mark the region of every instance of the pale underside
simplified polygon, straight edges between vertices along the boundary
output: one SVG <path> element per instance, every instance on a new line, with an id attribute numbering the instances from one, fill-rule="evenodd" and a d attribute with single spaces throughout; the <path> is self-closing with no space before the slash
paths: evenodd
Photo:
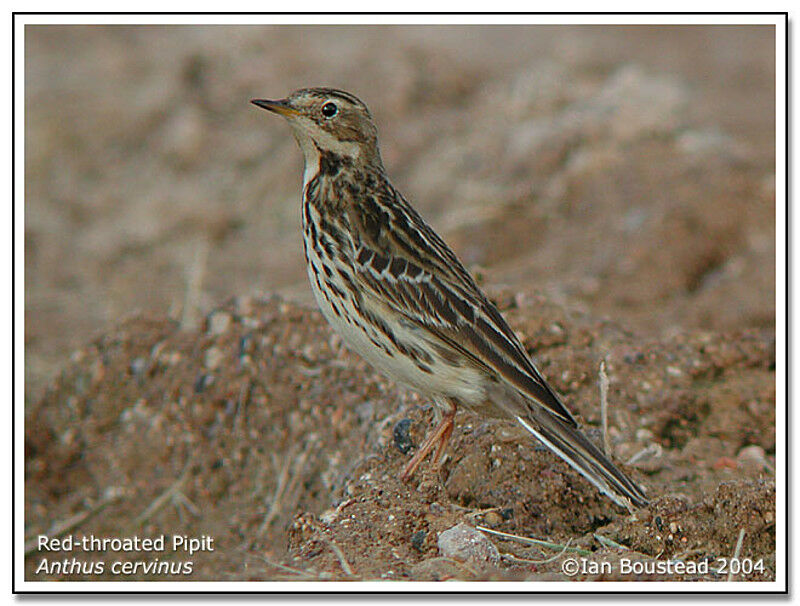
<path id="1" fill-rule="evenodd" d="M 329 323 L 342 338 L 350 350 L 360 355 L 373 366 L 397 382 L 426 394 L 441 405 L 446 398 L 453 398 L 470 407 L 478 406 L 488 399 L 484 385 L 487 381 L 485 373 L 477 368 L 444 362 L 436 353 L 431 337 L 422 328 L 413 325 L 375 297 L 369 296 L 362 297 L 362 309 L 381 317 L 398 342 L 417 349 L 424 348 L 431 359 L 424 364 L 430 371 L 424 370 L 410 358 L 404 355 L 381 335 L 378 328 L 368 323 L 356 320 L 362 315 L 356 308 L 353 298 L 344 284 L 339 285 L 347 295 L 344 299 L 333 301 L 320 284 L 324 263 L 312 246 L 307 249 L 308 261 L 308 274 L 314 296 L 321 311 Z M 350 268 L 334 261 L 336 276 L 340 272 L 351 272 Z"/>

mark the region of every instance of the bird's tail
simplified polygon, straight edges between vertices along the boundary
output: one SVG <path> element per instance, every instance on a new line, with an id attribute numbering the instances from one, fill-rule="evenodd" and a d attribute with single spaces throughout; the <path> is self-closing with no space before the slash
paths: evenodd
<path id="1" fill-rule="evenodd" d="M 645 506 L 648 502 L 642 490 L 619 470 L 609 459 L 576 428 L 566 423 L 544 409 L 537 407 L 524 417 L 516 416 L 517 420 L 538 439 L 588 480 L 601 492 L 617 504 L 630 510 L 632 504 L 639 508 Z"/>

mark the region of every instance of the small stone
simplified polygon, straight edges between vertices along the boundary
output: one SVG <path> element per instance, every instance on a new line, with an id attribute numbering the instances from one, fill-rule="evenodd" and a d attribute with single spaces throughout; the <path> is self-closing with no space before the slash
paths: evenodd
<path id="1" fill-rule="evenodd" d="M 676 522 L 670 522 L 669 526 L 670 532 L 674 534 L 678 532 L 678 526 Z"/>
<path id="2" fill-rule="evenodd" d="M 423 550 L 423 546 L 425 539 L 427 535 L 426 531 L 420 530 L 413 534 L 411 538 L 411 544 L 414 549 L 420 552 L 424 551 Z"/>
<path id="3" fill-rule="evenodd" d="M 491 527 L 495 527 L 502 523 L 503 519 L 502 515 L 497 512 L 493 510 L 488 512 L 484 516 L 484 521 L 487 525 Z"/>
<path id="4" fill-rule="evenodd" d="M 320 521 L 325 524 L 329 526 L 333 524 L 337 518 L 338 512 L 334 509 L 328 509 L 320 515 Z"/>
<path id="5" fill-rule="evenodd" d="M 207 369 L 211 370 L 215 370 L 219 366 L 222 361 L 224 357 L 224 353 L 220 349 L 216 347 L 211 347 L 206 351 L 204 359 L 204 364 Z"/>
<path id="6" fill-rule="evenodd" d="M 769 468 L 764 449 L 757 445 L 750 445 L 741 449 L 737 455 L 736 459 L 738 464 L 742 469 L 755 472 L 762 471 Z"/>
<path id="7" fill-rule="evenodd" d="M 138 357 L 131 361 L 130 366 L 130 370 L 133 375 L 140 375 L 144 373 L 146 369 L 147 365 L 147 361 L 142 357 Z"/>
<path id="8" fill-rule="evenodd" d="M 393 427 L 393 433 L 394 445 L 401 453 L 406 454 L 410 451 L 413 445 L 409 432 L 411 421 L 410 419 L 402 419 Z"/>
<path id="9" fill-rule="evenodd" d="M 488 565 L 498 565 L 500 557 L 498 550 L 486 536 L 474 528 L 464 523 L 462 523 L 439 534 L 438 541 L 439 552 L 444 557 L 481 567 Z"/>
<path id="10" fill-rule="evenodd" d="M 228 329 L 232 321 L 232 315 L 223 311 L 216 311 L 211 314 L 208 320 L 208 333 L 212 335 L 219 335 L 225 333 Z"/>

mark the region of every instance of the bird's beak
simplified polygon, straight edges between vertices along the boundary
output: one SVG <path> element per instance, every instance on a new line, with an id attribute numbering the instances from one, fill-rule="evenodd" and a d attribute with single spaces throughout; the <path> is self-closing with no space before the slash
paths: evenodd
<path id="1" fill-rule="evenodd" d="M 277 100 L 254 99 L 250 102 L 257 106 L 285 117 L 289 117 L 298 115 L 301 113 L 291 107 L 285 99 Z"/>

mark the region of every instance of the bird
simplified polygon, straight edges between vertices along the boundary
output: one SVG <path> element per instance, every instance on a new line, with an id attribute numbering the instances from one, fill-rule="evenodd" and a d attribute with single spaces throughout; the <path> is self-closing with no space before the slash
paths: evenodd
<path id="1" fill-rule="evenodd" d="M 251 99 L 251 103 L 285 118 L 303 154 L 302 221 L 304 251 L 311 288 L 320 311 L 348 347 L 388 377 L 432 400 L 440 411 L 439 420 L 399 475 L 406 482 L 435 447 L 432 464 L 438 470 L 454 427 L 454 419 L 459 405 L 485 417 L 513 419 L 572 467 L 612 501 L 629 510 L 649 504 L 644 492 L 582 433 L 575 418 L 537 368 L 516 335 L 453 252 L 388 179 L 380 153 L 377 128 L 369 108 L 353 94 L 335 88 L 317 87 L 300 89 L 279 100 Z"/>

